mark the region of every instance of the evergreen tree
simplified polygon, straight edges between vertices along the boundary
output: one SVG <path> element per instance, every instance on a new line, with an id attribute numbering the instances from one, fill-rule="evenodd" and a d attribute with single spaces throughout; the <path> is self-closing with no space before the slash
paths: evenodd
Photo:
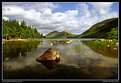
<path id="1" fill-rule="evenodd" d="M 17 38 L 23 38 L 21 39 L 28 38 L 42 38 L 43 36 L 38 32 L 36 28 L 32 28 L 31 26 L 27 26 L 25 21 L 22 21 L 20 25 L 19 22 L 15 20 L 9 20 L 7 21 L 3 19 L 2 22 L 2 30 L 3 30 L 2 34 L 2 38 L 6 39 Z"/>

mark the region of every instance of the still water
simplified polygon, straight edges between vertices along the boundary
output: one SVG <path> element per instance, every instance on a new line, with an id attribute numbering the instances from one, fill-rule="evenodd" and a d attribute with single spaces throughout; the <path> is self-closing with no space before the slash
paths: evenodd
<path id="1" fill-rule="evenodd" d="M 13 79 L 11 78 L 20 79 L 47 79 L 56 78 L 61 79 L 68 78 L 73 79 L 71 78 L 85 79 L 117 79 L 118 77 L 118 40 L 97 39 L 51 39 L 50 39 L 43 39 L 43 40 L 23 41 L 15 41 L 3 42 L 3 79 Z M 56 68 L 54 68 L 51 70 L 50 70 L 44 65 L 40 63 L 36 62 L 36 58 L 44 53 L 48 48 L 51 48 L 59 52 L 60 54 L 60 60 L 57 64 Z"/>

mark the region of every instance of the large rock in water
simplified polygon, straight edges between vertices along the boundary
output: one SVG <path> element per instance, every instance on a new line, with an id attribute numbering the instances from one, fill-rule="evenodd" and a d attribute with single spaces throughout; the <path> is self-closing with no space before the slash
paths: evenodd
<path id="1" fill-rule="evenodd" d="M 60 55 L 57 51 L 50 48 L 46 51 L 45 52 L 45 53 L 40 56 L 35 60 L 38 62 L 39 62 L 49 69 L 51 70 L 52 69 L 56 67 L 57 63 L 59 63 L 60 59 Z"/>

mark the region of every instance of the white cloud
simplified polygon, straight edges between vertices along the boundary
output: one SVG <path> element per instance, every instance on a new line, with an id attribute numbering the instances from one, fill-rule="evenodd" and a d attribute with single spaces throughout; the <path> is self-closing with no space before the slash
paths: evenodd
<path id="1" fill-rule="evenodd" d="M 19 15 L 23 14 L 24 10 L 20 7 L 16 6 L 3 6 L 2 11 L 3 9 L 2 14 L 5 15 Z"/>
<path id="2" fill-rule="evenodd" d="M 111 5 L 115 2 L 90 2 L 90 4 L 92 4 L 94 8 L 98 10 L 103 9 L 110 9 L 111 7 Z"/>
<path id="3" fill-rule="evenodd" d="M 92 4 L 95 10 L 101 14 L 105 14 L 109 12 L 111 9 L 111 5 L 112 7 L 113 2 L 93 2 L 89 3 Z"/>
<path id="4" fill-rule="evenodd" d="M 77 16 L 78 14 L 78 10 L 70 10 L 64 13 L 67 14 L 69 16 L 74 17 L 72 16 Z"/>
<path id="5" fill-rule="evenodd" d="M 26 10 L 32 9 L 36 9 L 36 11 L 40 11 L 44 8 L 54 9 L 59 7 L 59 4 L 55 3 L 57 4 L 55 4 L 51 2 L 3 2 L 2 4 L 3 6 L 10 5 L 8 6 L 13 5 L 19 6 L 25 9 Z"/>
<path id="6" fill-rule="evenodd" d="M 67 17 L 66 16 L 64 13 L 57 12 L 55 13 L 54 13 L 52 17 L 52 21 L 54 24 L 57 23 L 61 23 L 65 21 Z"/>
<path id="7" fill-rule="evenodd" d="M 36 12 L 34 9 L 30 9 L 32 10 L 24 11 L 24 13 L 23 17 L 26 19 L 33 20 L 34 21 L 38 21 L 40 19 L 41 13 L 40 12 Z"/>
<path id="8" fill-rule="evenodd" d="M 91 15 L 91 13 L 89 9 L 89 4 L 88 6 L 87 2 L 85 2 L 78 4 L 76 7 L 76 8 L 79 12 L 79 14 L 83 15 L 81 16 L 90 17 Z"/>
<path id="9" fill-rule="evenodd" d="M 92 4 L 94 9 L 95 13 L 98 13 L 98 16 L 99 20 L 97 21 L 100 21 L 110 18 L 118 17 L 118 12 L 114 11 L 111 11 L 111 6 L 116 2 L 97 2 L 93 3 L 89 3 Z"/>
<path id="10" fill-rule="evenodd" d="M 24 20 L 25 22 L 26 20 L 27 24 L 33 26 L 37 28 L 39 32 L 46 34 L 54 30 L 63 31 L 65 29 L 69 30 L 73 33 L 79 34 L 83 32 L 89 28 L 96 23 L 100 21 L 104 20 L 108 18 L 118 17 L 118 12 L 116 12 L 110 11 L 113 3 L 91 2 L 90 3 L 86 2 L 80 3 L 76 5 L 76 9 L 74 10 L 68 10 L 64 12 L 57 12 L 53 13 L 53 10 L 56 8 L 60 7 L 60 5 L 56 3 L 46 2 L 13 2 L 9 3 L 5 2 L 1 4 L 3 5 L 2 9 L 2 15 L 3 17 L 7 17 L 7 16 L 15 18 L 20 21 Z M 92 7 L 92 9 L 90 9 L 90 4 Z"/>
<path id="11" fill-rule="evenodd" d="M 89 3 L 85 2 L 86 3 L 82 3 L 78 4 L 76 8 L 78 9 L 80 14 L 82 15 L 79 20 L 81 21 L 79 22 L 83 24 L 82 27 L 87 28 L 83 30 L 85 30 L 89 28 L 90 26 L 94 25 L 94 24 L 106 19 L 111 18 L 118 17 L 118 12 L 111 11 L 111 7 L 113 4 L 113 2 L 87 2 Z M 92 9 L 90 8 L 89 7 L 90 4 L 92 7 Z"/>
<path id="12" fill-rule="evenodd" d="M 2 17 L 2 19 L 6 20 L 6 21 L 10 19 L 7 17 Z"/>

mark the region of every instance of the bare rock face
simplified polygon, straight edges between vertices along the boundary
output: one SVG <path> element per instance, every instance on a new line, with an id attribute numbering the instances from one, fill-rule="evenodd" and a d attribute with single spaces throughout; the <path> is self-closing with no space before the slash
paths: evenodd
<path id="1" fill-rule="evenodd" d="M 46 51 L 45 52 L 45 53 L 40 56 L 35 60 L 38 62 L 39 62 L 49 69 L 51 70 L 51 69 L 55 68 L 57 63 L 59 63 L 60 59 L 60 55 L 57 51 L 50 48 Z"/>

